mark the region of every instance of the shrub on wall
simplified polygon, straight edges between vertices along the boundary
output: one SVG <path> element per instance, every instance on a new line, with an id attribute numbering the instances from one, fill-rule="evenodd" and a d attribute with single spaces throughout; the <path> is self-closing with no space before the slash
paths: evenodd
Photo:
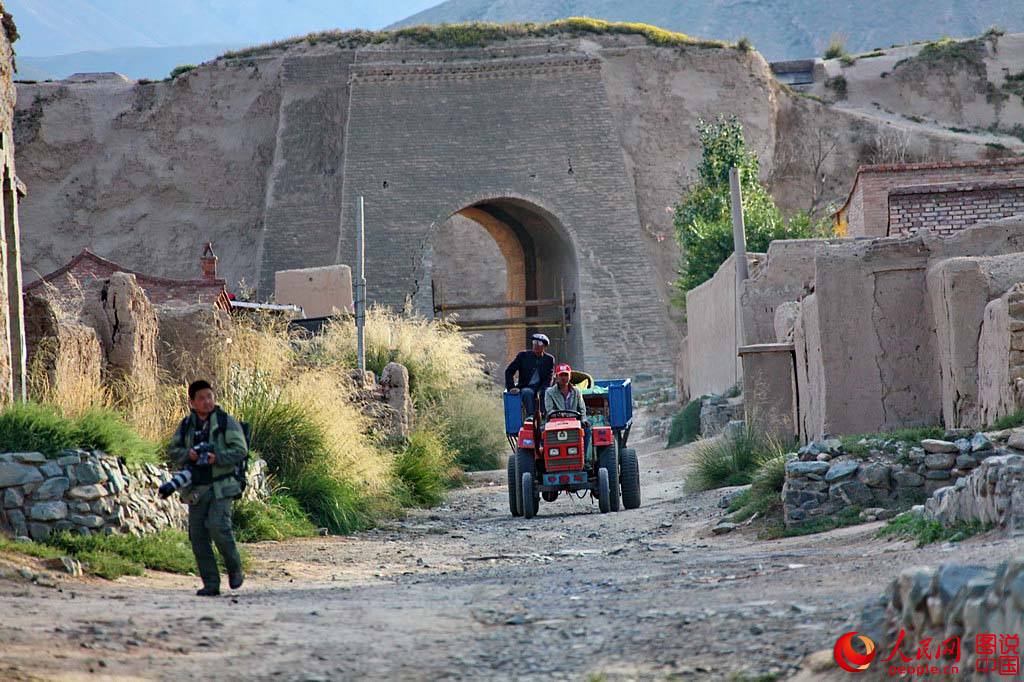
<path id="1" fill-rule="evenodd" d="M 731 167 L 739 168 L 747 251 L 764 253 L 772 240 L 803 238 L 821 235 L 821 227 L 804 216 L 786 221 L 766 188 L 758 179 L 759 163 L 757 156 L 747 149 L 741 124 L 737 118 L 719 115 L 714 121 L 698 120 L 698 131 L 702 149 L 702 159 L 698 169 L 698 178 L 675 207 L 674 225 L 682 253 L 678 286 L 683 293 L 710 279 L 734 250 L 731 215 L 729 176 Z"/>

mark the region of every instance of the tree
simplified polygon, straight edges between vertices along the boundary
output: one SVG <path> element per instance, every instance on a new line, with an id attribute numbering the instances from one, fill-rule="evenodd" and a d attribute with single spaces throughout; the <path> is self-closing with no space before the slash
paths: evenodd
<path id="1" fill-rule="evenodd" d="M 757 156 L 746 148 L 742 127 L 737 118 L 719 115 L 714 121 L 698 120 L 698 130 L 702 151 L 697 180 L 675 206 L 674 224 L 682 255 L 678 287 L 685 293 L 710 278 L 734 250 L 730 206 L 729 172 L 732 167 L 739 168 L 747 246 L 750 251 L 765 251 L 772 240 L 819 236 L 819 228 L 806 218 L 785 221 L 767 189 L 758 179 L 759 163 Z"/>

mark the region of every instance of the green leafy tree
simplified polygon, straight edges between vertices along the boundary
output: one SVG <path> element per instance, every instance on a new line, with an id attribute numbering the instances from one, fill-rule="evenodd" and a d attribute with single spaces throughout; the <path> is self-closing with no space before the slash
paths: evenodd
<path id="1" fill-rule="evenodd" d="M 678 286 L 684 293 L 710 278 L 734 250 L 730 203 L 729 172 L 733 166 L 739 170 L 748 251 L 764 252 L 772 240 L 802 238 L 816 236 L 820 230 L 807 215 L 786 222 L 767 189 L 758 179 L 759 163 L 757 156 L 747 149 L 741 124 L 736 118 L 719 115 L 714 121 L 698 120 L 698 130 L 702 151 L 697 180 L 675 207 L 674 222 L 682 256 Z"/>

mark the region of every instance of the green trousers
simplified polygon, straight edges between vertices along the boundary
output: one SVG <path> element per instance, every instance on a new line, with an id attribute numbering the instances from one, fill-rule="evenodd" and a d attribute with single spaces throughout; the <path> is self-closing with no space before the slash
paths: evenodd
<path id="1" fill-rule="evenodd" d="M 241 571 L 241 560 L 233 534 L 231 514 L 232 499 L 215 499 L 212 487 L 194 496 L 189 508 L 189 537 L 199 572 L 205 588 L 219 589 L 220 577 L 217 561 L 211 545 L 211 538 L 222 558 L 229 573 Z"/>

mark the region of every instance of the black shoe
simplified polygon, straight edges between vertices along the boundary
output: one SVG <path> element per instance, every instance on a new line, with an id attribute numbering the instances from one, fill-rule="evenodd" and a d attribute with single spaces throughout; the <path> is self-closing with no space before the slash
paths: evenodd
<path id="1" fill-rule="evenodd" d="M 244 581 L 244 574 L 240 568 L 237 572 L 229 574 L 229 585 L 232 590 L 239 589 L 237 588 L 241 587 Z"/>
<path id="2" fill-rule="evenodd" d="M 220 592 L 219 588 L 204 587 L 199 590 L 196 593 L 197 596 L 204 596 L 208 597 L 219 596 Z"/>

